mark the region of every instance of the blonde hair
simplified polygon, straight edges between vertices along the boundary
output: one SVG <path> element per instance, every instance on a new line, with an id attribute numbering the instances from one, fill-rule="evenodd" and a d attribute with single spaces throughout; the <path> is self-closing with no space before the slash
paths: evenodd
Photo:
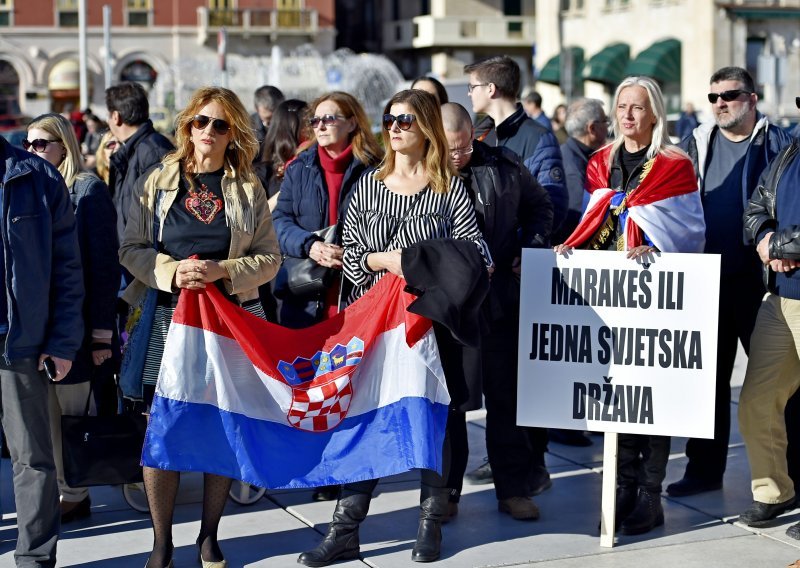
<path id="1" fill-rule="evenodd" d="M 106 158 L 105 149 L 106 144 L 115 136 L 110 131 L 106 131 L 101 138 L 98 148 L 95 153 L 95 166 L 99 177 L 108 184 L 109 178 L 109 162 Z"/>
<path id="2" fill-rule="evenodd" d="M 449 157 L 449 149 L 443 125 L 440 107 L 436 97 L 424 91 L 415 89 L 408 89 L 395 94 L 387 103 L 384 109 L 384 114 L 389 113 L 392 106 L 396 104 L 406 104 L 412 109 L 416 122 L 425 138 L 425 149 L 423 162 L 431 189 L 436 193 L 445 193 L 449 191 L 451 178 L 456 175 L 456 171 Z M 379 180 L 383 180 L 395 170 L 395 153 L 390 144 L 389 132 L 384 129 L 382 135 L 386 153 L 379 170 L 374 177 Z"/>
<path id="3" fill-rule="evenodd" d="M 68 119 L 57 113 L 47 113 L 34 118 L 27 126 L 28 131 L 35 128 L 44 130 L 62 144 L 65 151 L 64 157 L 57 168 L 64 180 L 67 187 L 72 187 L 82 170 L 81 154 L 79 144 L 72 126 Z"/>
<path id="4" fill-rule="evenodd" d="M 661 154 L 668 156 L 687 156 L 684 152 L 671 142 L 668 133 L 665 102 L 660 88 L 654 79 L 644 76 L 630 76 L 623 80 L 616 89 L 612 107 L 612 129 L 616 138 L 610 143 L 611 149 L 609 156 L 609 165 L 612 164 L 625 139 L 620 135 L 620 126 L 616 111 L 621 93 L 625 88 L 638 86 L 646 90 L 651 109 L 656 118 L 656 123 L 652 129 L 651 140 L 645 159 L 650 160 Z"/>
<path id="5" fill-rule="evenodd" d="M 228 175 L 238 176 L 253 183 L 257 181 L 252 165 L 253 160 L 258 153 L 259 145 L 252 129 L 248 113 L 238 97 L 233 91 L 220 87 L 203 87 L 194 92 L 186 107 L 175 118 L 176 132 L 176 150 L 164 158 L 164 164 L 180 163 L 188 173 L 197 170 L 194 148 L 191 138 L 192 121 L 195 115 L 208 104 L 215 102 L 224 108 L 225 120 L 230 124 L 231 141 L 225 155 L 225 170 Z M 193 183 L 190 176 L 187 176 L 189 185 Z"/>
<path id="6" fill-rule="evenodd" d="M 369 120 L 363 108 L 356 98 L 348 93 L 340 91 L 334 91 L 322 95 L 312 102 L 309 108 L 310 112 L 314 113 L 319 105 L 327 100 L 336 104 L 345 118 L 354 118 L 357 127 L 350 135 L 350 140 L 353 155 L 363 164 L 372 166 L 378 164 L 383 157 L 384 152 L 372 134 Z"/>

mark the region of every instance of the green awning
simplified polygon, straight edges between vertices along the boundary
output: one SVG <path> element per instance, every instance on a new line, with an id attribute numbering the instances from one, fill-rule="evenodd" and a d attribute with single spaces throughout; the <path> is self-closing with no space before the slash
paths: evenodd
<path id="1" fill-rule="evenodd" d="M 641 75 L 651 77 L 663 83 L 680 83 L 681 77 L 681 44 L 679 40 L 673 39 L 667 39 L 655 43 L 637 55 L 635 59 L 631 60 L 626 69 L 626 75 Z"/>
<path id="2" fill-rule="evenodd" d="M 538 75 L 537 80 L 555 85 L 561 85 L 561 72 L 563 65 L 560 54 L 549 59 L 541 70 Z M 581 76 L 584 60 L 584 52 L 582 48 L 578 47 L 567 47 L 562 53 L 567 53 L 571 55 L 573 68 L 573 85 L 579 84 L 582 80 Z"/>
<path id="3" fill-rule="evenodd" d="M 626 75 L 625 72 L 630 59 L 630 49 L 628 45 L 624 43 L 615 43 L 609 45 L 589 59 L 583 67 L 582 76 L 584 80 L 593 81 L 609 85 L 615 86 L 621 82 Z"/>

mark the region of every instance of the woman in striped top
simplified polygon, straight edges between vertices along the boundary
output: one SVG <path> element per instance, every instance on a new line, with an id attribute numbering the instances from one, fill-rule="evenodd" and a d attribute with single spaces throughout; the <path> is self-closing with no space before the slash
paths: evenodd
<path id="1" fill-rule="evenodd" d="M 349 300 L 360 297 L 388 272 L 402 277 L 401 253 L 403 248 L 426 239 L 451 238 L 468 240 L 475 243 L 490 269 L 491 259 L 476 222 L 474 210 L 464 186 L 450 163 L 448 146 L 443 128 L 440 108 L 434 96 L 420 90 L 406 90 L 397 94 L 387 103 L 383 120 L 386 155 L 379 169 L 360 178 L 345 219 L 343 238 L 344 251 L 343 262 L 345 275 L 355 285 Z M 338 560 L 357 558 L 359 554 L 358 526 L 367 513 L 377 479 L 344 485 L 326 536 L 318 548 L 300 555 L 298 562 L 307 566 L 326 566 Z M 447 510 L 449 490 L 445 487 L 450 454 L 448 433 L 445 438 L 443 453 L 443 477 L 431 470 L 421 471 L 420 523 L 412 561 L 429 562 L 440 558 L 441 522 Z"/>

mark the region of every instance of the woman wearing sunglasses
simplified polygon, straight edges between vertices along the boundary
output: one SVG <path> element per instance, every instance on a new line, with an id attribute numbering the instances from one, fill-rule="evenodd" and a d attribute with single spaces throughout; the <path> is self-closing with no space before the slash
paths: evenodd
<path id="1" fill-rule="evenodd" d="M 327 243 L 315 232 L 340 223 L 347 211 L 356 183 L 365 171 L 379 162 L 383 153 L 371 131 L 367 116 L 360 104 L 352 95 L 342 92 L 331 92 L 320 97 L 309 105 L 311 113 L 308 123 L 313 132 L 314 143 L 297 157 L 286 169 L 274 215 L 276 229 L 282 253 L 295 258 L 310 258 L 320 265 L 341 271 L 343 249 L 340 244 L 341 227 L 337 225 L 335 241 Z M 340 278 L 334 278 L 332 287 L 325 292 L 299 296 L 287 290 L 285 267 L 276 279 L 275 295 L 283 299 L 279 314 L 279 322 L 286 327 L 297 328 L 309 326 L 338 312 L 338 303 Z"/>
<path id="2" fill-rule="evenodd" d="M 343 242 L 345 249 L 343 260 L 345 274 L 354 287 L 349 300 L 360 298 L 388 272 L 402 277 L 401 255 L 403 248 L 428 239 L 454 238 L 474 242 L 489 268 L 492 261 L 477 225 L 474 210 L 464 186 L 451 163 L 439 104 L 434 95 L 418 89 L 399 91 L 385 106 L 383 120 L 383 138 L 387 153 L 378 170 L 365 174 L 359 181 L 345 220 Z M 298 562 L 307 566 L 326 566 L 338 560 L 358 558 L 359 554 L 359 525 L 367 515 L 373 491 L 379 479 L 343 485 L 327 534 L 318 548 L 300 555 Z M 441 523 L 448 509 L 449 490 L 446 486 L 450 455 L 449 443 L 450 435 L 446 434 L 442 456 L 442 476 L 431 470 L 422 470 L 419 526 L 412 557 L 414 562 L 430 562 L 440 558 Z M 468 393 L 466 385 L 456 383 L 455 375 L 445 374 L 450 393 Z M 452 405 L 457 406 L 462 403 L 453 396 Z"/>
<path id="3" fill-rule="evenodd" d="M 258 298 L 258 286 L 270 280 L 277 273 L 280 257 L 265 193 L 251 166 L 259 147 L 249 123 L 249 115 L 234 92 L 220 87 L 205 87 L 195 92 L 185 108 L 176 118 L 176 150 L 164 158 L 160 165 L 137 181 L 134 205 L 131 209 L 120 251 L 120 262 L 135 278 L 122 297 L 133 306 L 138 305 L 149 287 L 158 291 L 141 386 L 138 391 L 126 394 L 152 402 L 169 325 L 181 290 L 199 290 L 214 284 L 233 302 L 263 318 L 263 310 Z M 172 520 L 180 472 L 144 467 L 144 480 L 154 531 L 154 546 L 146 567 L 161 568 L 172 565 Z M 231 484 L 231 479 L 205 472 L 202 520 L 197 541 L 199 557 L 204 568 L 223 568 L 227 564 L 217 541 L 217 529 Z"/>
<path id="4" fill-rule="evenodd" d="M 117 253 L 116 213 L 106 184 L 90 173 L 82 172 L 80 148 L 70 121 L 59 114 L 45 114 L 34 119 L 28 126 L 27 138 L 22 145 L 29 151 L 38 155 L 57 167 L 67 186 L 74 209 L 83 270 L 85 292 L 83 310 L 85 325 L 83 342 L 70 371 L 62 381 L 50 384 L 49 411 L 54 452 L 61 503 L 62 523 L 90 516 L 90 502 L 88 488 L 69 488 L 64 478 L 61 444 L 61 415 L 79 416 L 84 413 L 91 390 L 91 383 L 95 383 L 95 400 L 99 389 L 101 376 L 110 379 L 113 369 L 112 353 L 119 352 L 118 340 L 114 335 L 120 271 Z"/>
<path id="5" fill-rule="evenodd" d="M 668 135 L 664 99 L 658 84 L 651 78 L 632 76 L 622 81 L 615 92 L 613 127 L 617 139 L 596 152 L 588 162 L 586 187 L 591 197 L 581 221 L 564 243 L 555 247 L 555 252 L 566 255 L 574 247 L 592 250 L 627 251 L 627 258 L 641 262 L 655 252 L 703 253 L 705 241 L 705 223 L 694 168 L 687 154 L 671 144 Z M 618 461 L 615 526 L 625 534 L 643 534 L 664 523 L 664 514 L 660 497 L 670 450 L 670 436 L 619 434 Z"/>

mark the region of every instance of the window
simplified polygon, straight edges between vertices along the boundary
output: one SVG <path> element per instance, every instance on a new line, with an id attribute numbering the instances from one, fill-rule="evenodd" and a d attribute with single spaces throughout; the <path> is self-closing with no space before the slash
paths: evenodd
<path id="1" fill-rule="evenodd" d="M 211 26 L 237 26 L 241 25 L 236 10 L 236 0 L 209 0 L 209 4 L 210 18 L 209 22 Z"/>
<path id="2" fill-rule="evenodd" d="M 295 28 L 301 27 L 305 23 L 302 17 L 303 0 L 277 0 L 276 4 L 278 12 L 278 27 Z"/>
<path id="3" fill-rule="evenodd" d="M 150 23 L 149 19 L 152 8 L 152 0 L 127 0 L 127 22 L 128 26 L 148 26 Z"/>
<path id="4" fill-rule="evenodd" d="M 209 0 L 209 8 L 212 10 L 229 10 L 235 8 L 235 0 Z"/>
<path id="5" fill-rule="evenodd" d="M 57 18 L 58 26 L 63 27 L 78 27 L 78 0 L 57 0 L 57 12 L 58 10 Z"/>
<path id="6" fill-rule="evenodd" d="M 503 9 L 504 15 L 509 16 L 522 16 L 522 0 L 503 0 Z"/>
<path id="7" fill-rule="evenodd" d="M 11 16 L 13 12 L 13 0 L 0 0 L 0 27 L 7 27 L 11 25 Z"/>

